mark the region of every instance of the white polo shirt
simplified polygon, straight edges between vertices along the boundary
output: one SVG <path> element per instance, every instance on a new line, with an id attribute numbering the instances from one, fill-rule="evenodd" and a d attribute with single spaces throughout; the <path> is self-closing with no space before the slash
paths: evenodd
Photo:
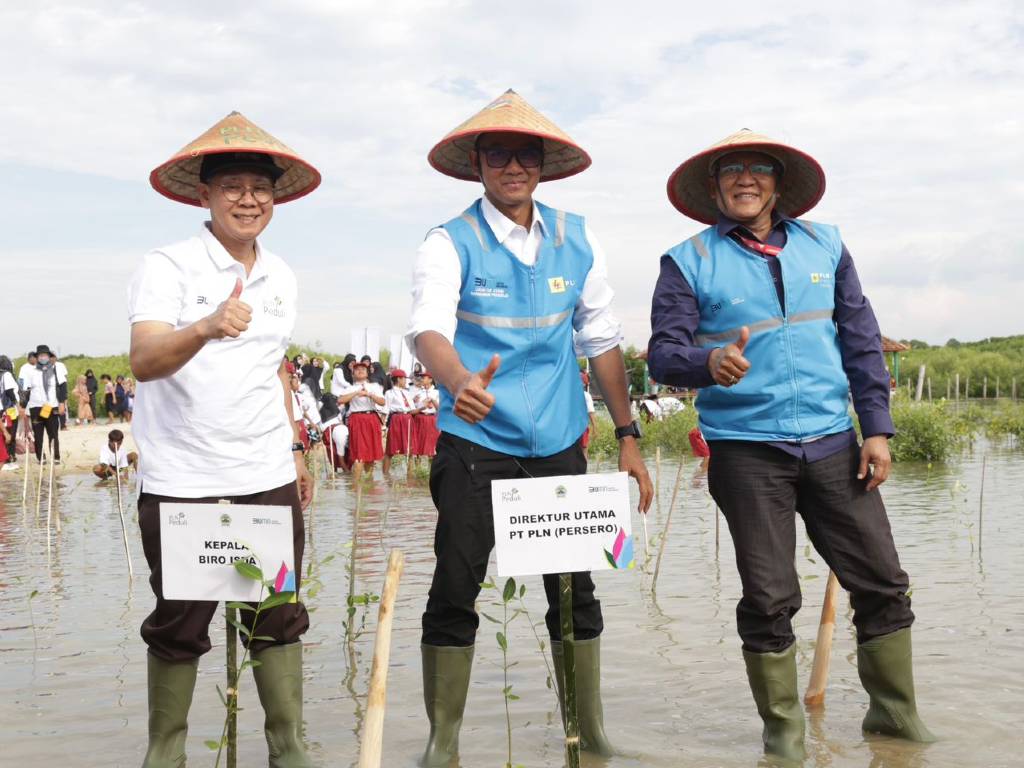
<path id="1" fill-rule="evenodd" d="M 349 414 L 353 413 L 372 412 L 377 410 L 377 404 L 367 395 L 360 394 L 353 398 L 348 402 Z M 378 384 L 367 380 L 348 385 L 342 394 L 345 395 L 355 392 L 367 392 L 372 393 L 380 397 L 384 397 L 383 388 Z"/>
<path id="2" fill-rule="evenodd" d="M 109 443 L 103 445 L 100 450 L 99 463 L 112 467 L 116 466 L 121 469 L 129 467 L 129 463 L 127 455 L 127 451 L 123 444 L 118 450 L 116 454 L 110 449 Z"/>
<path id="3" fill-rule="evenodd" d="M 37 368 L 33 368 L 27 372 L 25 379 L 25 389 L 30 391 L 27 407 L 32 408 L 42 407 L 47 404 L 57 408 L 59 404 L 57 393 L 58 385 L 66 383 L 66 377 L 61 374 L 60 370 L 55 367 L 54 372 L 49 381 L 49 386 L 44 388 L 44 377 L 43 372 Z"/>
<path id="4" fill-rule="evenodd" d="M 189 498 L 250 494 L 277 488 L 297 479 L 291 448 L 293 434 L 278 373 L 294 327 L 298 289 L 293 272 L 281 259 L 257 245 L 257 258 L 249 276 L 204 225 L 196 237 L 145 254 L 128 290 L 130 322 L 159 321 L 181 330 L 213 312 L 231 294 L 237 277 L 243 279 L 242 301 L 252 306 L 253 320 L 239 337 L 210 341 L 176 373 L 162 379 L 137 383 L 132 432 L 140 454 L 141 489 L 148 493 Z"/>

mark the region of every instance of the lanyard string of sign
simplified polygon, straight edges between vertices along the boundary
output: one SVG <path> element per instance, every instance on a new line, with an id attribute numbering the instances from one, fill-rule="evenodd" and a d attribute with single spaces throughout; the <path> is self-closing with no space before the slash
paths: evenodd
<path id="1" fill-rule="evenodd" d="M 776 257 L 784 250 L 780 247 L 762 243 L 759 241 L 746 238 L 741 235 L 737 234 L 738 238 L 743 245 L 749 249 L 756 251 L 764 255 L 772 257 Z"/>

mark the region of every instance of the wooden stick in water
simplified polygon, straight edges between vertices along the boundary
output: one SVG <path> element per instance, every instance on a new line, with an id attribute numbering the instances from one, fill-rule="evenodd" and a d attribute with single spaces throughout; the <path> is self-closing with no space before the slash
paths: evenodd
<path id="1" fill-rule="evenodd" d="M 227 716 L 228 720 L 226 738 L 226 768 L 237 768 L 237 716 L 238 694 L 237 643 L 237 630 L 233 622 L 237 619 L 237 609 L 225 607 L 226 629 L 226 681 L 227 685 L 226 698 L 230 706 Z"/>
<path id="2" fill-rule="evenodd" d="M 40 514 L 42 483 L 46 458 L 45 446 L 41 452 L 39 462 L 37 484 L 36 520 L 38 521 Z"/>
<path id="3" fill-rule="evenodd" d="M 829 671 L 831 650 L 835 625 L 836 605 L 840 589 L 839 583 L 834 573 L 830 570 L 828 578 L 816 643 L 811 676 L 804 698 L 804 705 L 809 708 L 823 707 L 826 687 Z"/>
<path id="4" fill-rule="evenodd" d="M 51 440 L 51 446 L 49 466 L 48 499 L 47 514 L 48 524 L 53 514 L 52 510 L 53 490 L 54 458 L 53 445 Z M 61 523 L 58 513 L 56 516 L 56 529 L 58 534 L 62 533 Z"/>
<path id="5" fill-rule="evenodd" d="M 580 752 L 581 748 L 578 717 L 574 634 L 572 607 L 572 573 L 561 573 L 559 577 L 559 613 L 563 652 L 563 673 L 564 677 L 562 681 L 563 711 L 565 722 L 565 755 L 567 768 L 580 768 Z"/>
<path id="6" fill-rule="evenodd" d="M 125 521 L 123 509 L 120 477 L 119 456 L 115 451 L 115 463 L 114 472 L 116 480 L 117 498 L 117 502 L 120 521 L 129 574 L 129 578 L 133 579 L 133 567 L 129 547 Z"/>
<path id="7" fill-rule="evenodd" d="M 31 464 L 30 460 L 31 456 L 29 439 L 28 412 L 19 419 L 19 425 L 24 424 L 25 439 L 24 468 L 22 503 L 23 508 L 27 505 L 27 487 Z M 17 441 L 15 441 L 15 446 L 17 449 Z"/>
<path id="8" fill-rule="evenodd" d="M 404 556 L 400 550 L 391 550 L 380 603 L 366 714 L 360 753 L 359 768 L 381 768 L 383 729 L 386 704 L 386 690 L 391 641 L 391 633 L 395 601 L 404 565 Z"/>
<path id="9" fill-rule="evenodd" d="M 981 476 L 979 504 L 978 527 L 978 549 L 980 557 L 982 547 L 983 523 L 983 504 L 984 496 L 985 474 L 987 459 L 987 452 L 983 457 L 982 471 Z"/>
<path id="10" fill-rule="evenodd" d="M 656 584 L 659 574 L 672 516 L 675 506 L 682 479 L 685 463 L 682 457 L 680 457 L 675 484 L 668 511 L 666 518 L 658 553 L 655 570 L 652 579 L 652 592 L 656 592 Z"/>

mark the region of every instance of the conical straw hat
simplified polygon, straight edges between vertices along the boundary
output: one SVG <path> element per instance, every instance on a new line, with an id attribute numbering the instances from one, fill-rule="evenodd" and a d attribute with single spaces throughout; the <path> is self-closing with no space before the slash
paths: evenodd
<path id="1" fill-rule="evenodd" d="M 235 110 L 150 173 L 150 184 L 160 193 L 173 200 L 193 205 L 200 205 L 197 189 L 201 162 L 204 155 L 223 153 L 256 152 L 271 155 L 276 163 L 284 172 L 275 184 L 275 204 L 287 202 L 303 196 L 314 190 L 321 183 L 320 173 L 287 146 L 257 126 Z"/>
<path id="2" fill-rule="evenodd" d="M 820 164 L 806 153 L 748 129 L 741 129 L 682 163 L 670 176 L 667 187 L 669 199 L 678 210 L 689 217 L 706 224 L 715 224 L 719 214 L 718 207 L 710 195 L 708 183 L 714 163 L 725 154 L 740 151 L 758 151 L 776 158 L 784 167 L 776 209 L 792 217 L 798 217 L 814 207 L 821 199 L 825 190 L 825 174 Z"/>
<path id="3" fill-rule="evenodd" d="M 545 154 L 540 180 L 545 181 L 568 177 L 586 169 L 592 162 L 588 154 L 557 126 L 534 108 L 513 90 L 509 89 L 479 112 L 449 132 L 428 154 L 428 161 L 436 170 L 459 179 L 477 181 L 478 175 L 470 163 L 469 152 L 473 149 L 478 135 L 490 132 L 507 132 L 522 133 L 540 137 L 543 141 Z"/>

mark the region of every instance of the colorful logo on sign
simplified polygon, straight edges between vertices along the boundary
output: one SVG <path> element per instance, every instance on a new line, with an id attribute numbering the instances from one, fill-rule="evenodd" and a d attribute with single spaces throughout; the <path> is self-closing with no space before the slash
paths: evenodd
<path id="1" fill-rule="evenodd" d="M 613 569 L 633 569 L 635 564 L 634 555 L 634 547 L 632 538 L 627 538 L 625 532 L 620 528 L 619 532 L 615 540 L 612 551 L 604 550 L 606 558 Z"/>
<path id="2" fill-rule="evenodd" d="M 275 579 L 274 586 L 274 593 L 287 592 L 295 593 L 296 589 L 295 580 L 295 572 L 287 568 L 286 564 L 282 561 L 281 565 Z M 294 593 L 290 602 L 297 602 Z"/>

